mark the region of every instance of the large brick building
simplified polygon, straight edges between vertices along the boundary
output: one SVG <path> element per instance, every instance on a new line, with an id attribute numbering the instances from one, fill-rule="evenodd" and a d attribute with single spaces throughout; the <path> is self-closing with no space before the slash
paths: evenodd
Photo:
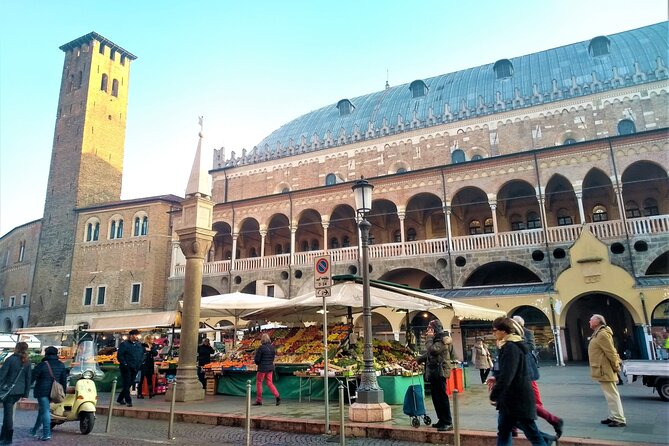
<path id="1" fill-rule="evenodd" d="M 240 291 L 290 298 L 312 289 L 312 259 L 326 252 L 332 256 L 336 274 L 359 274 L 358 235 L 351 184 L 362 175 L 374 185 L 370 277 L 430 290 L 435 294 L 522 315 L 535 330 L 544 356 L 553 356 L 554 335 L 560 334 L 565 359 L 583 359 L 587 321 L 592 311 L 606 315 L 614 329 L 620 347 L 641 358 L 649 354 L 647 326 L 651 324 L 659 337 L 667 324 L 669 272 L 669 123 L 667 93 L 669 84 L 667 22 L 528 55 L 501 60 L 465 70 L 415 81 L 355 98 L 344 98 L 285 124 L 252 149 L 228 154 L 215 150 L 211 173 L 216 237 L 204 268 L 203 295 Z M 168 196 L 119 201 L 130 54 L 93 32 L 64 46 L 66 57 L 49 183 L 33 289 L 29 293 L 32 325 L 91 323 L 94 317 L 175 309 L 183 289 L 184 263 L 174 231 L 180 226 L 179 198 Z M 395 315 L 380 309 L 374 313 L 375 330 L 403 338 L 407 319 L 419 331 L 430 314 Z M 461 347 L 488 329 L 489 323 L 454 319 L 450 323 Z M 74 183 L 62 176 L 65 168 L 81 172 Z M 118 237 L 119 220 L 125 222 L 122 237 Z M 92 182 L 105 170 L 104 182 Z M 145 216 L 152 222 L 143 233 Z"/>

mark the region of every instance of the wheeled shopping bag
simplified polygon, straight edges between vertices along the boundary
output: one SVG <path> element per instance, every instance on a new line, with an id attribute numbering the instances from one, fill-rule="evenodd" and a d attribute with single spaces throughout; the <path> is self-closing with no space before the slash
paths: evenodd
<path id="1" fill-rule="evenodd" d="M 426 413 L 424 401 L 423 388 L 419 383 L 408 387 L 404 398 L 403 413 L 411 417 L 411 424 L 414 428 L 418 428 L 420 424 L 419 416 L 423 418 L 423 422 L 427 425 L 431 425 L 431 419 Z"/>

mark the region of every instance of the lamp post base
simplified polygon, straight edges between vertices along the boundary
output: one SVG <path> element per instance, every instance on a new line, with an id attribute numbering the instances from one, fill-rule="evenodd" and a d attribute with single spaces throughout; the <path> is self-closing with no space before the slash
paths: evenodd
<path id="1" fill-rule="evenodd" d="M 356 402 L 349 407 L 349 420 L 353 422 L 382 422 L 392 420 L 392 414 L 391 407 L 387 404 L 383 402 L 379 403 L 358 403 Z"/>

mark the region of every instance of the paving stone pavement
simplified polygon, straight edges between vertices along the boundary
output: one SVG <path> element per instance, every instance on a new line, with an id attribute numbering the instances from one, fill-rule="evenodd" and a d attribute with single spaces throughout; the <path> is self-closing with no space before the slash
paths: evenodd
<path id="1" fill-rule="evenodd" d="M 215 444 L 219 446 L 238 446 L 246 444 L 244 428 L 183 423 L 175 423 L 173 434 L 175 439 L 171 441 L 167 440 L 168 423 L 164 421 L 146 420 L 131 418 L 113 418 L 110 434 L 105 434 L 107 416 L 98 415 L 93 432 L 88 435 L 81 435 L 78 429 L 78 423 L 66 423 L 54 428 L 51 442 L 41 442 L 30 436 L 28 430 L 34 425 L 36 411 L 17 410 L 15 416 L 14 444 L 40 444 L 58 446 L 90 446 L 102 446 L 113 445 L 117 446 L 168 445 L 198 446 Z M 252 446 L 336 446 L 340 444 L 338 437 L 286 433 L 275 431 L 251 431 Z M 346 438 L 346 446 L 424 446 L 424 443 L 377 439 Z"/>

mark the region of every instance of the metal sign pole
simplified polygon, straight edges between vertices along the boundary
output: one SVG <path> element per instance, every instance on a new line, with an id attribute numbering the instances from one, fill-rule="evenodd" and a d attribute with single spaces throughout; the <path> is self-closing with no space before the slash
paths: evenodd
<path id="1" fill-rule="evenodd" d="M 327 305 L 325 295 L 323 298 L 323 329 L 324 355 L 324 391 L 325 413 L 325 434 L 330 434 L 329 409 L 329 386 L 328 363 L 328 337 L 327 314 Z"/>

